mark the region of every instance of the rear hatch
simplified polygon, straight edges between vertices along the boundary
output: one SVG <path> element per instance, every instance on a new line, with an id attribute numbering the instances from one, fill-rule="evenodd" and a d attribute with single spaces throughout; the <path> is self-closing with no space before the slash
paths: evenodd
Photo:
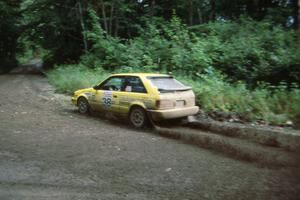
<path id="1" fill-rule="evenodd" d="M 193 92 L 191 87 L 186 86 L 172 77 L 173 76 L 154 76 L 152 77 L 148 77 L 154 87 L 156 87 L 159 93 L 160 98 L 156 101 L 156 108 L 159 109 L 172 109 L 188 107 L 196 105 L 195 104 L 195 96 Z"/>

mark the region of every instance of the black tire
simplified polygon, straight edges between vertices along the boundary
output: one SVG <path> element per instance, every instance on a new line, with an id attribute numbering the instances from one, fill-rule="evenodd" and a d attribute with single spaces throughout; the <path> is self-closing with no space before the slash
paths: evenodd
<path id="1" fill-rule="evenodd" d="M 78 109 L 79 113 L 84 114 L 89 114 L 90 112 L 90 106 L 86 98 L 82 97 L 80 97 L 77 102 Z"/>
<path id="2" fill-rule="evenodd" d="M 129 114 L 129 118 L 130 124 L 136 128 L 141 128 L 145 127 L 148 123 L 148 119 L 146 111 L 141 107 L 137 106 L 134 106 L 131 110 Z"/>

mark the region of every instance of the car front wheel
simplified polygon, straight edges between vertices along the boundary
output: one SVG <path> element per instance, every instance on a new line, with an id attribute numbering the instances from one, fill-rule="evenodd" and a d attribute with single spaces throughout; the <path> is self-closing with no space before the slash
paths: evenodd
<path id="1" fill-rule="evenodd" d="M 145 127 L 148 121 L 148 120 L 146 112 L 143 108 L 139 107 L 138 108 L 137 106 L 132 108 L 130 113 L 129 116 L 130 123 L 136 128 L 140 128 Z"/>
<path id="2" fill-rule="evenodd" d="M 78 100 L 77 105 L 78 105 L 78 109 L 81 114 L 88 114 L 90 109 L 89 103 L 88 102 L 84 97 L 80 97 Z"/>

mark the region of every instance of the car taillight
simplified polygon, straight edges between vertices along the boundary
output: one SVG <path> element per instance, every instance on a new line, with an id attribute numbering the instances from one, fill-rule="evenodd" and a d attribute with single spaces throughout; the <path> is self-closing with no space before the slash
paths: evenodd
<path id="1" fill-rule="evenodd" d="M 156 100 L 156 107 L 159 109 L 169 109 L 174 107 L 174 103 L 170 100 Z"/>

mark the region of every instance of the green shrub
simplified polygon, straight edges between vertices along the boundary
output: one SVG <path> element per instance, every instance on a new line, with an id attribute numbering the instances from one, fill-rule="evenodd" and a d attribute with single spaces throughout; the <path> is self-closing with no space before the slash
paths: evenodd
<path id="1" fill-rule="evenodd" d="M 207 38 L 216 37 L 219 41 L 218 56 L 212 66 L 221 71 L 229 76 L 231 80 L 236 81 L 242 80 L 247 82 L 247 83 L 255 86 L 257 81 L 262 81 L 277 84 L 282 81 L 288 82 L 289 83 L 296 82 L 300 83 L 300 50 L 299 52 L 300 43 L 299 32 L 295 32 L 294 30 L 288 30 L 278 25 L 274 25 L 272 22 L 264 21 L 259 22 L 248 18 L 241 18 L 235 21 L 218 22 L 210 23 L 200 28 L 198 33 L 194 28 L 195 33 L 201 38 Z"/>
<path id="2" fill-rule="evenodd" d="M 153 66 L 151 70 L 168 72 L 169 71 L 178 72 L 190 75 L 193 73 L 200 73 L 208 67 L 212 67 L 224 73 L 233 82 L 242 80 L 252 87 L 256 87 L 258 81 L 268 82 L 277 85 L 279 82 L 284 81 L 290 84 L 294 82 L 300 83 L 300 39 L 297 32 L 291 30 L 287 30 L 280 26 L 267 21 L 258 22 L 247 18 L 241 18 L 235 21 L 215 22 L 188 29 L 175 15 L 169 23 L 148 23 L 145 28 L 140 30 L 139 36 L 128 40 L 123 40 L 109 36 L 102 29 L 98 18 L 94 11 L 90 10 L 90 14 L 92 23 L 92 29 L 86 33 L 92 46 L 90 53 L 93 56 L 85 55 L 81 59 L 85 61 L 87 57 L 92 57 L 93 61 L 85 65 L 93 67 L 96 65 L 112 70 L 119 66 L 129 66 L 135 68 L 141 68 L 148 70 L 147 66 Z"/>

